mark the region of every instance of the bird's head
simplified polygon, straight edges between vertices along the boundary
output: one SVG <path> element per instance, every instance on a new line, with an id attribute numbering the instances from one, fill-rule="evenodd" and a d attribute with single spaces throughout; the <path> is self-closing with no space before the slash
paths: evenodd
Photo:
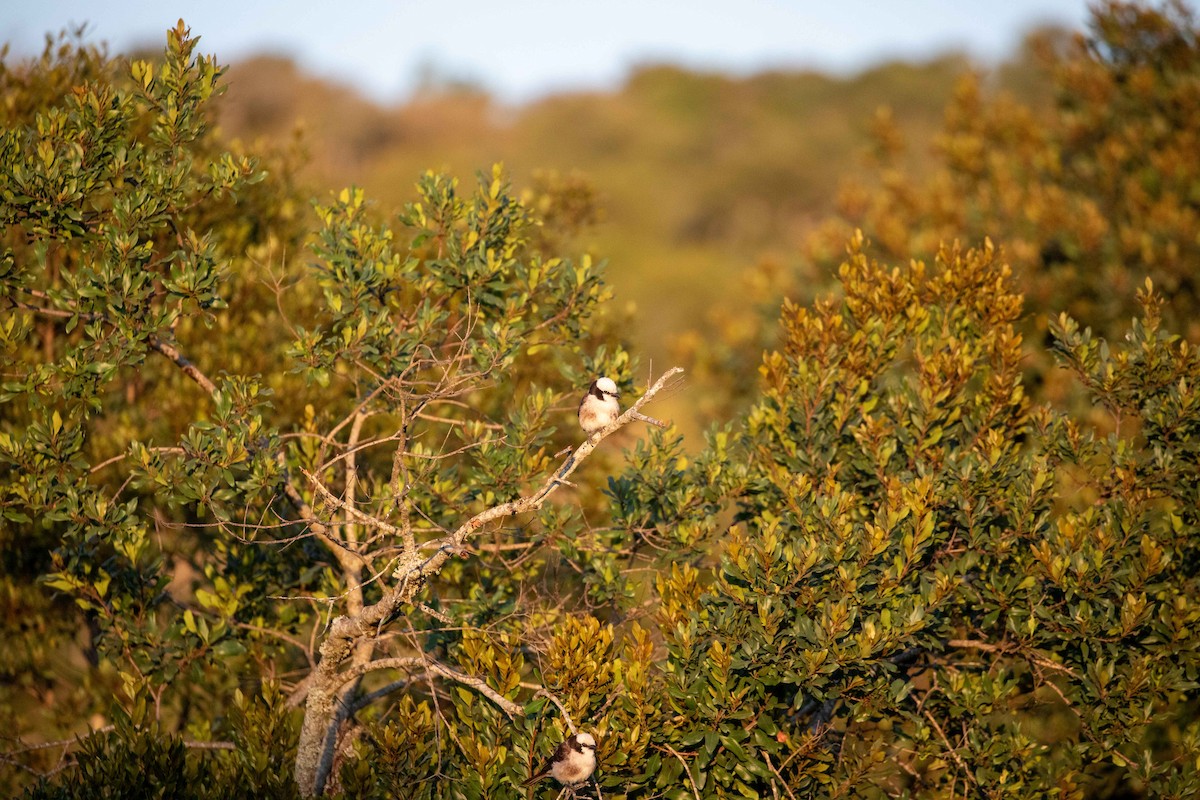
<path id="1" fill-rule="evenodd" d="M 601 377 L 596 380 L 594 385 L 598 391 L 607 396 L 615 397 L 619 396 L 618 390 L 614 381 L 607 377 Z"/>
<path id="2" fill-rule="evenodd" d="M 582 732 L 575 735 L 575 740 L 576 742 L 582 750 L 595 750 L 597 745 L 594 737 L 590 733 Z"/>

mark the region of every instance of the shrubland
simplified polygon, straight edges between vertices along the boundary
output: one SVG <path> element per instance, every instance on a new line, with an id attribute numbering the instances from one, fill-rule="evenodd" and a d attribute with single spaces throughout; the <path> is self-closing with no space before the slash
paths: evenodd
<path id="1" fill-rule="evenodd" d="M 1200 366 L 1187 281 L 1195 266 L 1191 93 L 1198 76 L 1196 27 L 1184 7 L 1110 4 L 1095 9 L 1090 37 L 1046 43 L 1058 97 L 1042 106 L 983 96 L 970 78 L 950 105 L 935 169 L 881 167 L 881 185 L 845 188 L 842 212 L 806 252 L 833 288 L 797 289 L 804 273 L 763 276 L 762 301 L 791 286 L 769 315 L 691 341 L 700 366 L 727 380 L 715 402 L 730 411 L 698 443 L 627 419 L 587 441 L 570 418 L 583 387 L 597 373 L 617 379 L 626 405 L 693 391 L 638 365 L 596 258 L 572 248 L 596 212 L 586 183 L 536 182 L 518 191 L 498 166 L 467 183 L 433 172 L 417 179 L 413 201 L 391 216 L 355 187 L 305 199 L 292 147 L 230 143 L 210 123 L 223 72 L 181 22 L 158 59 L 125 61 L 70 39 L 51 41 L 42 59 L 3 71 L 3 223 L 0 422 L 4 787 L 31 797 L 170 796 L 509 797 L 559 740 L 577 727 L 597 735 L 601 768 L 579 795 L 607 797 L 1193 797 L 1200 789 L 1198 590 L 1200 555 Z"/>

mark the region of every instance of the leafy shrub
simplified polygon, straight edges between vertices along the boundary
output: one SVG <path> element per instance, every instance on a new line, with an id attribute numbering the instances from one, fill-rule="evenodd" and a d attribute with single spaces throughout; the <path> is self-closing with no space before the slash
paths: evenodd
<path id="1" fill-rule="evenodd" d="M 1021 300 L 990 244 L 978 250 L 943 249 L 934 263 L 891 267 L 868 260 L 859 239 L 840 271 L 843 297 L 783 310 L 783 346 L 763 359 L 763 390 L 725 464 L 738 473 L 727 490 L 736 500 L 736 522 L 716 539 L 720 566 L 678 568 L 659 578 L 671 745 L 690 757 L 690 779 L 702 796 L 1045 795 L 1100 796 L 1117 784 L 1138 795 L 1184 797 L 1196 792 L 1200 729 L 1196 721 L 1197 488 L 1200 360 L 1194 347 L 1160 329 L 1161 298 L 1147 285 L 1128 343 L 1116 350 L 1063 316 L 1056 326 L 1056 350 L 1114 421 L 1117 432 L 1103 437 L 1060 411 L 1031 405 L 1022 388 Z"/>

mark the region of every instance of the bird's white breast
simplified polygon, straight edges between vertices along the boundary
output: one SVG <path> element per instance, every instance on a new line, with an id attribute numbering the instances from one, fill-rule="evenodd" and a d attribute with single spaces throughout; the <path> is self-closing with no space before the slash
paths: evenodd
<path id="1" fill-rule="evenodd" d="M 602 399 L 590 394 L 584 398 L 579 410 L 579 419 L 581 427 L 587 432 L 591 433 L 609 424 L 619 416 L 620 411 L 619 404 L 616 398 L 607 397 Z"/>
<path id="2" fill-rule="evenodd" d="M 588 778 L 595 769 L 596 763 L 594 751 L 586 750 L 582 752 L 573 752 L 566 758 L 554 764 L 551 771 L 554 778 L 561 783 L 568 784 L 578 783 Z"/>

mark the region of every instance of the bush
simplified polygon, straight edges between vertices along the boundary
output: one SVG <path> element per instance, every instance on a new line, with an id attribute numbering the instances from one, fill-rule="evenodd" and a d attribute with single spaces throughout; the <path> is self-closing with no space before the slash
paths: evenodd
<path id="1" fill-rule="evenodd" d="M 1021 300 L 990 244 L 976 250 L 943 249 L 934 263 L 892 267 L 868 260 L 858 239 L 840 273 L 843 298 L 818 301 L 811 309 L 784 306 L 784 345 L 763 359 L 763 391 L 727 459 L 737 521 L 717 539 L 702 539 L 697 564 L 715 541 L 720 565 L 679 568 L 659 578 L 667 659 L 668 745 L 690 757 L 690 779 L 702 796 L 959 796 L 1103 796 L 1116 789 L 1139 796 L 1187 797 L 1197 791 L 1197 596 L 1200 362 L 1194 347 L 1160 329 L 1161 300 L 1147 284 L 1128 342 L 1119 350 L 1082 332 L 1065 314 L 1056 325 L 1056 351 L 1113 419 L 1117 432 L 1105 437 L 1064 413 L 1031 405 L 1022 388 Z"/>

